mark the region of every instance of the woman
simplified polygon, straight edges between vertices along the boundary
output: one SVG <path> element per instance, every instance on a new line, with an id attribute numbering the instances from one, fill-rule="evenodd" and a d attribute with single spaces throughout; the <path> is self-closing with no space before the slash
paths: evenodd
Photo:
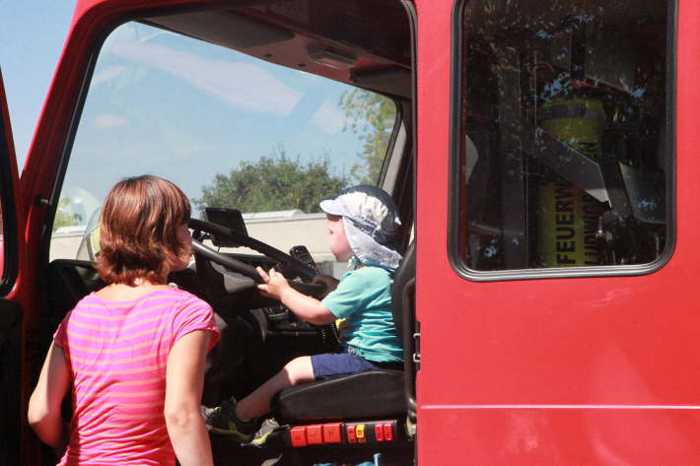
<path id="1" fill-rule="evenodd" d="M 209 439 L 200 411 L 205 355 L 219 337 L 210 305 L 194 296 L 167 284 L 168 273 L 186 268 L 191 255 L 191 238 L 187 226 L 190 213 L 189 201 L 178 187 L 166 180 L 151 176 L 141 176 L 120 181 L 107 196 L 100 221 L 100 253 L 96 268 L 107 286 L 83 298 L 64 319 L 55 333 L 35 389 L 29 403 L 28 420 L 41 440 L 55 448 L 69 443 L 59 465 L 175 465 L 175 456 L 182 466 L 213 464 Z M 70 387 L 73 404 L 73 415 L 67 433 L 61 418 L 61 403 Z"/>

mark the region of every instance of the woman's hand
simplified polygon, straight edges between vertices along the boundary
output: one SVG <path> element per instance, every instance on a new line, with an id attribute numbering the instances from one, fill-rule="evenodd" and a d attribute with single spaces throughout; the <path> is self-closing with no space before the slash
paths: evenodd
<path id="1" fill-rule="evenodd" d="M 267 272 L 260 267 L 256 268 L 264 283 L 257 285 L 258 289 L 266 296 L 278 300 L 282 300 L 282 295 L 287 289 L 292 289 L 284 275 L 276 271 L 273 267 Z"/>

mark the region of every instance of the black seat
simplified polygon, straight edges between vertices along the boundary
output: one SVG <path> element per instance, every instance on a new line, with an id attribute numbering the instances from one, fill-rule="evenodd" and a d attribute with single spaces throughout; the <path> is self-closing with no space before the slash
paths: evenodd
<path id="1" fill-rule="evenodd" d="M 304 384 L 286 389 L 277 395 L 274 402 L 274 408 L 277 419 L 282 422 L 291 423 L 319 422 L 338 419 L 347 420 L 398 417 L 406 415 L 407 409 L 403 371 L 383 369 Z M 402 337 L 405 311 L 402 307 L 402 296 L 405 285 L 415 278 L 415 246 L 413 243 L 406 252 L 405 257 L 395 274 L 392 289 L 392 307 L 394 322 L 398 335 Z"/>

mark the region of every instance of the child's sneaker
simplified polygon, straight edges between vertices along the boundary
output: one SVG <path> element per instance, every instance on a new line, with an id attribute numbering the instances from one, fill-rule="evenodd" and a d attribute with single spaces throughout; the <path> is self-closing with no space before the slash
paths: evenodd
<path id="1" fill-rule="evenodd" d="M 267 418 L 262 424 L 255 434 L 253 438 L 249 444 L 260 447 L 264 445 L 272 432 L 279 427 L 279 423 L 273 418 Z"/>
<path id="2" fill-rule="evenodd" d="M 238 418 L 235 411 L 236 404 L 235 399 L 232 398 L 223 402 L 219 405 L 213 408 L 202 406 L 201 412 L 207 426 L 208 430 L 217 434 L 230 435 L 236 438 L 236 440 L 242 443 L 247 443 L 252 440 L 258 428 L 258 424 L 257 420 L 243 421 Z"/>

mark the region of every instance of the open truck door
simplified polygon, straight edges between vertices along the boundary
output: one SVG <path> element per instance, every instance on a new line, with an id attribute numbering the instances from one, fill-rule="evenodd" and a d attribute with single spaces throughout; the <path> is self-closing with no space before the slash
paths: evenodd
<path id="1" fill-rule="evenodd" d="M 697 131 L 693 116 L 697 104 L 698 5 L 692 2 L 645 2 L 589 2 L 579 11 L 580 2 L 460 2 L 455 14 L 451 141 L 443 131 L 418 132 L 417 314 L 421 324 L 421 369 L 418 374 L 418 464 L 697 464 L 698 400 L 698 306 L 695 297 L 698 258 Z M 419 121 L 447 119 L 448 98 L 447 62 L 443 71 L 419 68 L 418 82 L 430 82 L 443 93 L 433 96 L 445 106 L 420 107 Z M 434 40 L 449 23 L 419 23 L 418 32 Z M 438 57 L 450 42 L 434 43 L 420 36 L 417 42 L 429 44 L 423 55 Z M 428 148 L 434 153 L 451 154 L 451 164 L 422 159 Z M 478 150 L 478 159 L 472 172 L 468 163 Z"/>
<path id="2" fill-rule="evenodd" d="M 18 266 L 22 250 L 21 227 L 21 210 L 17 204 L 18 173 L 6 96 L 0 71 L 0 226 L 0 269 L 2 273 L 0 284 L 0 464 L 19 464 L 19 453 L 21 422 L 23 415 L 20 408 L 22 405 L 20 385 L 21 363 L 21 330 L 22 318 L 21 307 L 15 299 L 17 287 Z"/>

